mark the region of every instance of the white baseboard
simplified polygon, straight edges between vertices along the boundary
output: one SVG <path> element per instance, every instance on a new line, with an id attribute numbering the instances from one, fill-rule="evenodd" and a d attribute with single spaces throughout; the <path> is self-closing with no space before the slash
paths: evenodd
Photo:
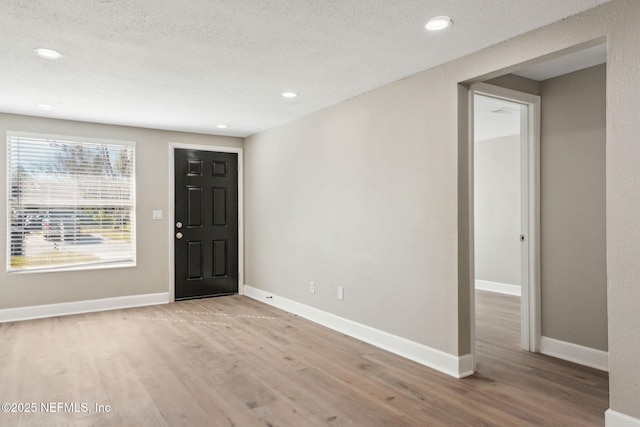
<path id="1" fill-rule="evenodd" d="M 605 427 L 640 427 L 640 419 L 629 416 L 613 410 L 609 408 L 605 413 Z"/>
<path id="2" fill-rule="evenodd" d="M 521 296 L 521 286 L 490 281 L 480 280 L 475 280 L 475 289 L 517 296 Z"/>
<path id="3" fill-rule="evenodd" d="M 169 303 L 169 292 L 162 293 L 135 295 L 91 300 L 34 306 L 4 309 L 0 309 L 0 323 L 68 315 L 127 308 Z"/>
<path id="4" fill-rule="evenodd" d="M 250 286 L 244 285 L 244 294 L 251 298 L 286 311 L 347 335 L 429 367 L 458 378 L 462 378 L 473 374 L 473 362 L 472 355 L 456 356 L 415 342 L 338 316 L 289 299 L 278 296 Z"/>
<path id="5" fill-rule="evenodd" d="M 593 368 L 608 372 L 608 352 L 578 345 L 542 336 L 540 340 L 540 352 L 544 354 Z"/>
<path id="6" fill-rule="evenodd" d="M 466 354 L 468 355 L 458 356 L 458 375 L 453 375 L 458 378 L 462 378 L 473 375 L 475 370 L 474 369 L 474 363 L 472 354 Z"/>

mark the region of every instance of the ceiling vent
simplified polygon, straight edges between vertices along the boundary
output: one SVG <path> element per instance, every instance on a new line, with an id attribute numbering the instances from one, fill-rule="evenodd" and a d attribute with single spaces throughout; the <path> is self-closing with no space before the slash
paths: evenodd
<path id="1" fill-rule="evenodd" d="M 491 113 L 498 114 L 504 114 L 509 115 L 514 113 L 518 113 L 520 111 L 517 109 L 505 107 L 501 107 L 501 108 L 494 110 L 491 111 Z"/>

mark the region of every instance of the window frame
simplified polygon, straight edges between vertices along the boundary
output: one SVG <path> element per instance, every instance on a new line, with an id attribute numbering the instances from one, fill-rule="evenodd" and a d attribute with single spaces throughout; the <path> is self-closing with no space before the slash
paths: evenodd
<path id="1" fill-rule="evenodd" d="M 5 227 L 6 235 L 5 244 L 6 248 L 5 267 L 5 272 L 12 275 L 91 270 L 96 270 L 120 268 L 129 268 L 137 266 L 137 149 L 137 142 L 130 140 L 123 140 L 42 133 L 15 131 L 6 131 L 6 166 L 5 177 L 6 199 L 5 215 L 6 223 Z M 130 180 L 130 228 L 129 233 L 131 245 L 129 258 L 113 261 L 99 261 L 93 262 L 81 261 L 76 264 L 51 264 L 40 267 L 18 268 L 11 266 L 12 248 L 12 209 L 15 205 L 12 201 L 11 175 L 15 169 L 12 164 L 10 153 L 14 138 L 36 139 L 62 143 L 83 143 L 93 145 L 103 145 L 132 147 L 131 173 Z M 96 205 L 96 209 L 112 208 L 112 205 Z M 49 210 L 53 207 L 61 208 L 48 203 L 43 209 Z M 81 203 L 74 208 L 81 208 Z"/>

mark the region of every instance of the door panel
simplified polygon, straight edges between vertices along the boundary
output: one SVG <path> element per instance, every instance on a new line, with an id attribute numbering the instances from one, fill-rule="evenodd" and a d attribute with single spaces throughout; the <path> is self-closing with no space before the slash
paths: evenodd
<path id="1" fill-rule="evenodd" d="M 220 277 L 226 275 L 226 264 L 227 260 L 226 249 L 227 246 L 226 241 L 223 240 L 213 241 L 213 263 L 214 267 L 213 274 L 214 277 Z"/>
<path id="2" fill-rule="evenodd" d="M 226 216 L 227 208 L 226 204 L 227 196 L 227 192 L 226 188 L 213 188 L 213 226 L 226 226 Z"/>
<path id="3" fill-rule="evenodd" d="M 188 210 L 188 221 L 187 223 L 189 227 L 203 227 L 203 192 L 201 187 L 187 187 L 188 201 L 187 212 Z"/>
<path id="4" fill-rule="evenodd" d="M 196 279 L 203 279 L 202 258 L 202 241 L 188 241 L 188 274 L 187 279 L 191 280 Z"/>
<path id="5" fill-rule="evenodd" d="M 193 150 L 175 149 L 175 236 L 175 300 L 238 293 L 238 193 L 237 154 Z"/>

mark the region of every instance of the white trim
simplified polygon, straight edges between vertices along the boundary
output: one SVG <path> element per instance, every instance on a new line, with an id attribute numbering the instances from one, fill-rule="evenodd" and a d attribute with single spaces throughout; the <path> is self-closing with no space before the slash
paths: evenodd
<path id="1" fill-rule="evenodd" d="M 526 242 L 522 245 L 521 316 L 521 347 L 525 350 L 534 352 L 539 351 L 541 330 L 540 289 L 540 108 L 541 100 L 540 96 L 530 94 L 483 83 L 476 83 L 470 86 L 469 95 L 470 115 L 469 113 L 470 129 L 469 142 L 470 152 L 473 153 L 473 96 L 477 94 L 510 101 L 527 106 L 526 111 L 522 117 L 521 141 L 522 197 L 521 204 L 523 233 Z M 475 317 L 471 311 L 471 326 L 472 354 L 475 354 Z M 473 213 L 474 193 L 472 183 L 470 189 L 470 222 L 473 227 Z M 471 157 L 469 168 L 470 177 L 473 177 L 473 157 Z M 473 237 L 470 241 L 471 260 L 474 256 Z M 475 283 L 475 271 L 471 269 L 471 283 Z M 474 301 L 473 291 L 470 300 Z"/>
<path id="2" fill-rule="evenodd" d="M 169 303 L 169 293 L 156 293 L 150 294 L 134 295 L 82 301 L 54 304 L 24 307 L 4 309 L 0 310 L 0 323 L 51 317 L 120 309 Z"/>
<path id="3" fill-rule="evenodd" d="M 542 336 L 540 340 L 540 352 L 547 355 L 589 367 L 608 372 L 608 352 L 563 341 L 547 337 Z"/>
<path id="4" fill-rule="evenodd" d="M 453 375 L 458 378 L 462 378 L 473 375 L 475 371 L 475 363 L 474 358 L 472 354 L 466 354 L 468 355 L 458 356 L 458 368 L 457 375 Z"/>
<path id="5" fill-rule="evenodd" d="M 370 344 L 460 379 L 473 374 L 471 355 L 457 356 L 424 345 L 338 316 L 309 306 L 256 288 L 245 284 L 245 295 L 251 298 L 286 311 Z"/>
<path id="6" fill-rule="evenodd" d="M 640 427 L 640 419 L 629 416 L 613 410 L 609 408 L 605 413 L 605 427 Z"/>
<path id="7" fill-rule="evenodd" d="M 470 351 L 472 359 L 472 368 L 474 373 L 477 369 L 476 346 L 476 331 L 475 282 L 475 215 L 474 211 L 475 207 L 475 132 L 474 127 L 475 105 L 475 100 L 473 94 L 473 90 L 470 89 L 467 94 L 468 106 L 466 121 L 468 122 L 467 145 L 468 152 L 467 153 L 467 184 L 468 188 L 467 195 L 468 221 L 467 225 L 468 229 L 468 243 L 467 252 L 468 258 L 469 302 L 469 315 L 470 323 L 469 327 L 470 343 Z"/>
<path id="8" fill-rule="evenodd" d="M 169 247 L 169 293 L 171 302 L 175 302 L 175 248 L 174 231 L 175 215 L 174 211 L 175 199 L 175 176 L 174 155 L 175 149 L 191 149 L 203 151 L 233 153 L 237 153 L 238 183 L 238 292 L 240 295 L 244 294 L 244 211 L 243 151 L 242 147 L 236 147 L 174 143 L 169 143 L 169 224 L 168 222 L 170 244 Z"/>
<path id="9" fill-rule="evenodd" d="M 521 286 L 490 281 L 475 279 L 475 289 L 480 290 L 498 293 L 517 296 L 521 296 Z"/>

